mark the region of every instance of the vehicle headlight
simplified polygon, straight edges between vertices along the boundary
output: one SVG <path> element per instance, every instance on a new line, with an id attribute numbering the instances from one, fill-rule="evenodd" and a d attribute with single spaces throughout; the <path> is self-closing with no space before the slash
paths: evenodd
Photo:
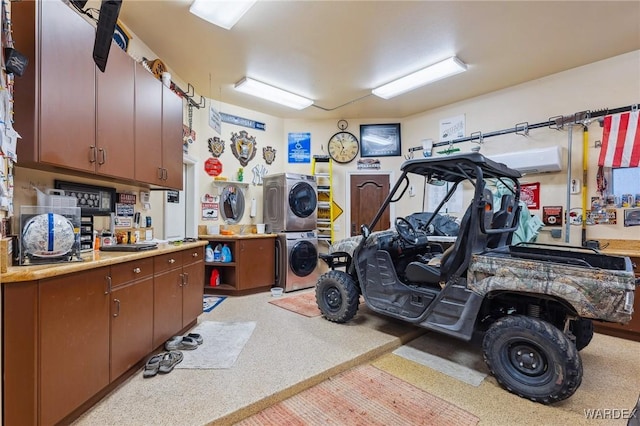
<path id="1" fill-rule="evenodd" d="M 625 297 L 624 310 L 632 314 L 633 313 L 634 297 L 634 291 L 627 291 Z"/>

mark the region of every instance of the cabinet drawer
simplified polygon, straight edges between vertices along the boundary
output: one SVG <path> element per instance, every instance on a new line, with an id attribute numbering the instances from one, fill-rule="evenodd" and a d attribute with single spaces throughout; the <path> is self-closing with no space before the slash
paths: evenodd
<path id="1" fill-rule="evenodd" d="M 136 280 L 148 277 L 153 275 L 153 259 L 152 257 L 141 259 L 111 266 L 111 276 L 112 280 L 111 285 L 114 287 Z"/>
<path id="2" fill-rule="evenodd" d="M 203 256 L 204 251 L 203 247 L 197 247 L 195 248 L 189 249 L 182 251 L 182 260 L 184 265 L 186 265 L 204 260 L 204 254 Z"/>
<path id="3" fill-rule="evenodd" d="M 154 268 L 155 274 L 161 273 L 161 272 L 176 268 L 181 267 L 183 263 L 182 256 L 182 252 L 174 252 L 154 257 Z"/>

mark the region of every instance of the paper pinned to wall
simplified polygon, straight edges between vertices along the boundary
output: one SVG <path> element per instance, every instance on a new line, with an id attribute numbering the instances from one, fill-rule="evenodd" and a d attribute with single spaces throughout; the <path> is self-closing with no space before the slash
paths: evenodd
<path id="1" fill-rule="evenodd" d="M 426 184 L 425 187 L 427 205 L 425 210 L 429 212 L 434 212 L 438 205 L 445 197 L 451 187 L 452 183 L 448 183 L 442 186 L 430 185 Z M 462 212 L 463 205 L 462 200 L 462 188 L 460 184 L 449 201 L 444 205 L 440 212 L 441 213 L 458 213 Z"/>

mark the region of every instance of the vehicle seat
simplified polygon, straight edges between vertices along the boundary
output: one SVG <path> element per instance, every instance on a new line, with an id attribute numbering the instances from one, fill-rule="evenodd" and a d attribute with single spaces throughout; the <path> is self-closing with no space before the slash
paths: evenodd
<path id="1" fill-rule="evenodd" d="M 486 250 L 487 235 L 480 231 L 479 221 L 484 221 L 485 229 L 490 227 L 493 217 L 493 197 L 491 191 L 484 187 L 482 199 L 479 203 L 472 202 L 467 209 L 460 223 L 460 231 L 455 242 L 443 255 L 439 267 L 421 262 L 411 262 L 405 269 L 405 276 L 410 282 L 436 284 L 446 281 L 468 263 L 471 253 L 480 252 Z M 478 209 L 475 215 L 472 214 L 473 209 Z"/>
<path id="2" fill-rule="evenodd" d="M 512 226 L 513 218 L 517 211 L 515 203 L 515 198 L 513 194 L 504 194 L 501 199 L 501 205 L 499 210 L 495 214 L 491 226 L 492 229 L 508 228 Z M 492 234 L 487 238 L 487 248 L 493 248 L 499 247 L 510 244 L 513 232 L 513 231 L 507 232 Z"/>

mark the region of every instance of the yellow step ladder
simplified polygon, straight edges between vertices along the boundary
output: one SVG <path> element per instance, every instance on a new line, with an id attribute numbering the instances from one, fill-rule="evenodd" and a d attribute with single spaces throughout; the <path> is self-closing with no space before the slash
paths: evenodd
<path id="1" fill-rule="evenodd" d="M 327 155 L 314 155 L 312 159 L 312 170 L 311 174 L 316 177 L 318 197 L 317 226 L 318 238 L 319 241 L 324 241 L 330 246 L 334 240 L 334 221 L 333 180 L 332 159 Z"/>

